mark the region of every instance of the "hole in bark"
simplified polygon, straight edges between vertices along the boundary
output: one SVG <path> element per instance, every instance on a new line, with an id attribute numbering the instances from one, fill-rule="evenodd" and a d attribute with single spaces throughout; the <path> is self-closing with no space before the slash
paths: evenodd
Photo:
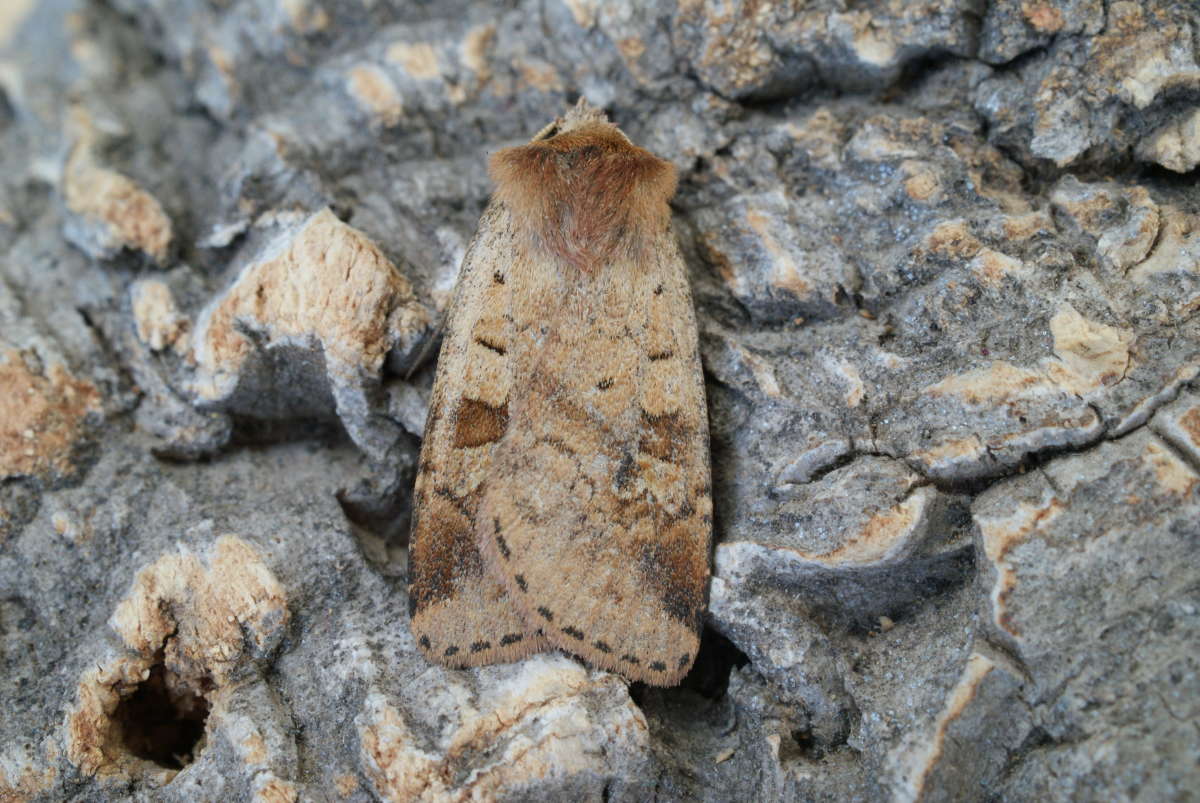
<path id="1" fill-rule="evenodd" d="M 138 685 L 134 692 L 120 701 L 113 716 L 121 730 L 122 742 L 131 754 L 169 769 L 181 769 L 192 761 L 203 738 L 209 705 L 205 697 L 172 682 L 159 655 L 159 661 L 150 669 L 149 676 Z"/>

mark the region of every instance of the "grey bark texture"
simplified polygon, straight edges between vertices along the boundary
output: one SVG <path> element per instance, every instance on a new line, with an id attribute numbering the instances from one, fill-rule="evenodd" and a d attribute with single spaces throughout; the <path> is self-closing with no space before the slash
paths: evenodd
<path id="1" fill-rule="evenodd" d="M 0 800 L 752 800 L 903 801 L 1197 800 L 1200 772 L 1200 7 L 1189 0 L 787 0 L 509 0 L 495 4 L 449 0 L 2 0 L 0 21 Z M 675 163 L 682 179 L 672 209 L 697 303 L 711 420 L 716 525 L 708 619 L 697 667 L 678 689 L 646 689 L 557 653 L 467 672 L 432 666 L 419 657 L 408 628 L 405 557 L 411 486 L 444 308 L 488 191 L 487 153 L 526 139 L 581 96 L 604 108 L 634 141 Z"/>

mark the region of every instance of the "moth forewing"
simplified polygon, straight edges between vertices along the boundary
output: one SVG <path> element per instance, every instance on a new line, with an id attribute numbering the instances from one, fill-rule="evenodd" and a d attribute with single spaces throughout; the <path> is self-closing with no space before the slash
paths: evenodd
<path id="1" fill-rule="evenodd" d="M 497 220 L 503 210 L 488 210 L 464 261 L 454 299 L 449 310 L 415 483 L 413 528 L 410 540 L 410 609 L 413 633 L 422 652 L 434 661 L 458 668 L 514 660 L 546 648 L 548 643 L 528 627 L 497 578 L 486 573 L 478 548 L 474 523 L 497 434 L 501 434 L 509 377 L 503 362 L 491 358 L 495 351 L 473 341 L 475 329 L 488 327 L 487 311 L 504 310 L 508 303 L 502 282 L 495 281 L 496 254 L 511 247 L 511 232 Z"/>
<path id="2" fill-rule="evenodd" d="M 707 578 L 711 511 L 706 413 L 694 315 L 684 267 L 670 227 L 668 203 L 675 189 L 672 166 L 632 144 L 597 112 L 582 104 L 523 147 L 498 152 L 491 162 L 497 190 L 466 260 L 440 361 L 418 479 L 411 566 L 418 602 L 412 626 L 427 656 L 459 666 L 464 645 L 486 643 L 472 664 L 509 659 L 551 644 L 628 677 L 658 685 L 673 685 L 687 672 L 697 652 Z M 498 629 L 521 623 L 521 641 L 497 648 Z"/>

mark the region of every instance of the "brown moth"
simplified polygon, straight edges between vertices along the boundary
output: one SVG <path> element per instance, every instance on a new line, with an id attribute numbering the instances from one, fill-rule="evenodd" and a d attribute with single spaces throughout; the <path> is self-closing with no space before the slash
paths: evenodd
<path id="1" fill-rule="evenodd" d="M 708 575 L 711 500 L 706 409 L 695 318 L 685 268 L 670 226 L 669 206 L 676 182 L 673 166 L 630 142 L 602 113 L 583 102 L 539 133 L 527 145 L 496 152 L 489 166 L 496 190 L 465 258 L 448 316 L 416 480 L 410 558 L 412 631 L 427 658 L 455 668 L 509 661 L 556 647 L 634 680 L 661 686 L 678 684 L 696 657 Z"/>

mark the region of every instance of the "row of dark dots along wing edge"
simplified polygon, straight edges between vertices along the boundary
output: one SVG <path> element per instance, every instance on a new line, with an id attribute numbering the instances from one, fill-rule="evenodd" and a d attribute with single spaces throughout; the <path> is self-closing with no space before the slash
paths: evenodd
<path id="1" fill-rule="evenodd" d="M 498 548 L 502 556 L 507 560 L 511 553 L 499 532 L 499 523 L 496 519 L 495 524 L 497 531 L 496 535 Z M 570 625 L 559 628 L 563 633 L 579 641 L 585 640 L 585 633 Z M 544 606 L 539 606 L 536 611 L 548 622 L 553 622 L 554 613 Z M 592 646 L 601 652 L 607 654 L 611 653 L 612 647 L 602 640 L 597 640 Z M 514 579 L 519 589 L 523 592 L 527 592 L 527 582 L 523 575 L 517 574 Z M 635 666 L 640 664 L 640 659 L 630 654 L 623 654 L 619 659 Z M 663 672 L 667 670 L 666 664 L 660 661 L 656 661 L 649 664 L 649 668 L 654 671 Z M 684 654 L 679 661 L 679 668 L 685 666 L 690 660 L 690 655 Z"/>

